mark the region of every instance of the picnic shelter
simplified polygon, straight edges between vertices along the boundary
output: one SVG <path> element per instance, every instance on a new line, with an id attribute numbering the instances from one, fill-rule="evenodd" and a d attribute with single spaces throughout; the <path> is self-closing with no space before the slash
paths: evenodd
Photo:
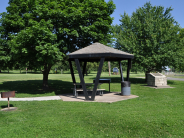
<path id="1" fill-rule="evenodd" d="M 90 100 L 94 101 L 95 99 L 96 94 L 97 90 L 97 86 L 98 86 L 101 73 L 104 61 L 118 61 L 119 63 L 120 73 L 121 77 L 121 81 L 124 81 L 121 62 L 123 60 L 128 60 L 127 71 L 127 76 L 126 81 L 129 81 L 129 75 L 131 67 L 131 61 L 134 57 L 134 55 L 108 46 L 106 46 L 100 43 L 96 42 L 88 46 L 73 52 L 68 55 L 69 57 L 69 62 L 72 79 L 73 83 L 77 83 L 76 82 L 72 65 L 72 61 L 74 61 L 77 67 L 78 72 L 80 80 L 84 94 L 86 100 Z M 98 62 L 100 61 L 94 85 L 91 98 L 90 99 L 87 92 L 86 85 L 84 79 L 84 75 L 86 68 L 87 62 Z M 79 62 L 83 62 L 83 69 L 82 71 Z"/>

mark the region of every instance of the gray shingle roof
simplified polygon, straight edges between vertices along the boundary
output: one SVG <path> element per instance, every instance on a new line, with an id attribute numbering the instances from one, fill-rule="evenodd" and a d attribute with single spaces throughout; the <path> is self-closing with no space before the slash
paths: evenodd
<path id="1" fill-rule="evenodd" d="M 117 58 L 132 58 L 135 56 L 132 54 L 130 54 L 120 50 L 109 47 L 97 42 L 95 43 L 94 43 L 88 46 L 78 50 L 69 54 L 69 58 L 98 58 L 103 57 L 108 58 L 112 57 Z"/>

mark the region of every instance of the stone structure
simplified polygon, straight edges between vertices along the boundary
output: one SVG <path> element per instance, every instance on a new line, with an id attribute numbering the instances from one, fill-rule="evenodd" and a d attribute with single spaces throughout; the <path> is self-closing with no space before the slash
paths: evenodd
<path id="1" fill-rule="evenodd" d="M 160 73 L 150 73 L 148 74 L 147 75 L 147 84 L 150 86 L 159 87 L 163 87 L 168 86 L 167 83 L 167 77 L 164 75 Z"/>

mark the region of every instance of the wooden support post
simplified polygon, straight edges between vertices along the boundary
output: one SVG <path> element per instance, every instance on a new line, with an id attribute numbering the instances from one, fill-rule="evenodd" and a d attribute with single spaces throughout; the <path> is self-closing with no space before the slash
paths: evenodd
<path id="1" fill-rule="evenodd" d="M 9 96 L 8 99 L 8 109 L 10 107 L 9 104 Z"/>
<path id="2" fill-rule="evenodd" d="M 69 62 L 70 70 L 73 82 L 73 83 L 77 83 L 76 82 L 73 69 L 72 64 L 70 59 Z"/>
<path id="3" fill-rule="evenodd" d="M 110 92 L 110 80 L 109 82 L 109 94 Z"/>
<path id="4" fill-rule="evenodd" d="M 83 79 L 84 77 L 84 76 L 86 69 L 87 62 L 85 61 L 84 60 L 83 71 Z"/>
<path id="5" fill-rule="evenodd" d="M 78 59 L 75 59 L 75 61 L 79 75 L 82 86 L 85 97 L 86 100 L 90 100 L 88 95 L 85 83 L 84 78 L 83 78 L 80 66 L 79 61 Z"/>
<path id="6" fill-rule="evenodd" d="M 121 61 L 119 61 L 119 67 L 120 69 L 121 81 L 125 82 L 124 81 L 123 74 Z"/>
<path id="7" fill-rule="evenodd" d="M 97 75 L 95 81 L 95 83 L 92 94 L 91 99 L 92 100 L 94 101 L 95 99 L 97 88 L 99 81 L 102 69 L 105 58 L 101 58 L 98 70 Z"/>
<path id="8" fill-rule="evenodd" d="M 111 70 L 110 61 L 108 61 L 109 74 L 110 77 L 111 75 Z"/>
<path id="9" fill-rule="evenodd" d="M 127 72 L 127 76 L 126 81 L 129 81 L 129 77 L 131 66 L 131 59 L 128 59 L 128 63 Z"/>

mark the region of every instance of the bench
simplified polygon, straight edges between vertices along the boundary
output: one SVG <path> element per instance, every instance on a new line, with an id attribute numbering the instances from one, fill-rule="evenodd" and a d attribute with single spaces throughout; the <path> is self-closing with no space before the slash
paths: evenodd
<path id="1" fill-rule="evenodd" d="M 83 89 L 79 88 L 74 89 L 75 88 L 70 88 L 73 89 L 73 95 L 77 98 L 78 96 L 78 92 L 83 91 Z M 97 94 L 100 94 L 98 95 L 103 96 L 103 91 L 105 91 L 105 89 L 97 89 Z M 94 91 L 90 89 L 89 89 L 86 91 Z"/>

